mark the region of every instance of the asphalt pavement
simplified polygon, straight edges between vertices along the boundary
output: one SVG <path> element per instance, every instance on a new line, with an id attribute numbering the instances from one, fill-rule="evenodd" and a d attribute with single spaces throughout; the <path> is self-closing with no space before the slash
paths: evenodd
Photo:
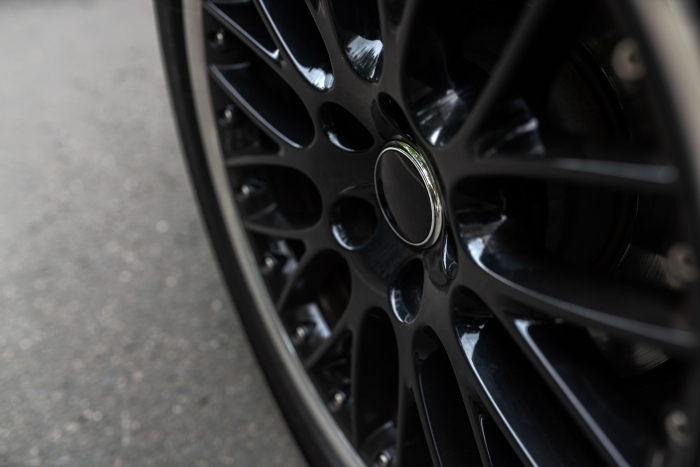
<path id="1" fill-rule="evenodd" d="M 273 400 L 230 305 L 205 236 L 186 175 L 169 106 L 158 49 L 152 7 L 149 0 L 1 0 L 0 5 L 0 466 L 275 466 L 303 467 L 304 463 Z"/>

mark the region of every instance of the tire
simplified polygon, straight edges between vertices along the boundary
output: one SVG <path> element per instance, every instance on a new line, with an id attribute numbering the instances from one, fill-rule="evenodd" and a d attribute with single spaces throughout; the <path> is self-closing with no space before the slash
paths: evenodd
<path id="1" fill-rule="evenodd" d="M 700 287 L 695 259 L 700 234 L 700 56 L 696 4 L 682 1 L 613 0 L 520 2 L 385 0 L 247 0 L 154 0 L 164 63 L 185 159 L 220 269 L 263 372 L 306 459 L 312 466 L 548 465 L 697 466 L 700 422 Z"/>

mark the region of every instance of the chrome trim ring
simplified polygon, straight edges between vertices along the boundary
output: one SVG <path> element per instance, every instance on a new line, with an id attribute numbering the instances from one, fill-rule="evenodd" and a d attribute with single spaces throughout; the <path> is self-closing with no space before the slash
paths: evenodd
<path id="1" fill-rule="evenodd" d="M 395 140 L 388 143 L 379 155 L 375 164 L 374 175 L 375 189 L 382 214 L 389 225 L 396 235 L 409 245 L 419 248 L 430 248 L 440 237 L 443 229 L 444 219 L 444 209 L 434 176 L 426 159 L 418 150 L 404 141 Z M 428 234 L 425 239 L 419 242 L 413 242 L 404 237 L 399 231 L 394 221 L 387 213 L 389 207 L 384 205 L 383 198 L 379 192 L 378 173 L 379 164 L 383 155 L 389 152 L 395 152 L 400 154 L 408 159 L 416 169 L 420 175 L 423 182 L 430 201 L 431 211 L 431 226 Z"/>

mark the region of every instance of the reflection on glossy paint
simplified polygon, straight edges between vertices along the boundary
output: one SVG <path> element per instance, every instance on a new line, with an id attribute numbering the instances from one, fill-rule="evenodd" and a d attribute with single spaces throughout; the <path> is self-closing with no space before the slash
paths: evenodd
<path id="1" fill-rule="evenodd" d="M 457 259 L 458 257 L 456 247 L 453 242 L 451 233 L 447 232 L 444 237 L 442 252 L 442 266 L 448 278 L 452 279 L 456 277 L 458 266 Z"/>
<path id="2" fill-rule="evenodd" d="M 294 59 L 295 64 L 300 72 L 307 80 L 311 85 L 321 91 L 329 90 L 333 86 L 334 78 L 333 74 L 320 68 L 309 67 L 305 67 L 295 60 Z"/>
<path id="3" fill-rule="evenodd" d="M 544 155 L 545 149 L 542 143 L 538 132 L 539 126 L 539 120 L 533 117 L 524 123 L 516 126 L 509 131 L 492 147 L 483 156 L 487 158 L 497 154 L 504 146 L 513 141 L 524 136 L 532 136 L 534 143 L 529 149 L 528 155 Z"/>
<path id="4" fill-rule="evenodd" d="M 502 214 L 498 220 L 485 224 L 475 224 L 471 223 L 459 225 L 459 233 L 462 244 L 466 246 L 472 257 L 477 263 L 483 267 L 481 260 L 485 248 L 491 236 L 506 220 L 506 216 Z"/>
<path id="5" fill-rule="evenodd" d="M 340 245 L 349 250 L 354 250 L 358 248 L 357 246 L 354 246 L 346 230 L 342 225 L 336 223 L 332 224 L 331 228 L 333 236 Z"/>
<path id="6" fill-rule="evenodd" d="M 339 148 L 350 152 L 354 152 L 355 150 L 346 146 L 341 143 L 335 131 L 331 129 L 327 129 L 326 133 L 331 143 Z"/>
<path id="7" fill-rule="evenodd" d="M 320 91 L 325 91 L 333 87 L 334 79 L 330 59 L 322 37 L 306 4 L 302 2 L 287 0 L 261 0 L 260 4 L 281 44 L 296 68 L 311 85 Z"/>
<path id="8" fill-rule="evenodd" d="M 467 116 L 468 110 L 467 105 L 455 89 L 447 89 L 445 94 L 430 103 L 416 112 L 419 127 L 430 143 L 434 145 L 441 141 L 445 141 L 450 133 L 460 126 Z"/>
<path id="9" fill-rule="evenodd" d="M 205 2 L 204 7 L 225 19 L 232 26 L 241 34 L 247 38 L 269 57 L 274 61 L 278 61 L 280 57 L 280 53 L 256 9 L 255 5 L 251 2 L 217 0 L 216 2 Z"/>
<path id="10" fill-rule="evenodd" d="M 479 381 L 485 392 L 485 395 L 491 403 L 494 410 L 513 437 L 522 452 L 528 459 L 532 465 L 538 465 L 532 457 L 509 422 L 509 418 L 504 415 L 502 408 L 494 396 L 499 396 L 499 391 L 493 386 L 493 375 L 488 374 L 501 366 L 502 360 L 488 361 L 483 357 L 491 353 L 488 348 L 493 346 L 493 334 L 482 339 L 482 334 L 486 333 L 486 324 L 482 322 L 475 322 L 468 320 L 455 320 L 455 327 L 461 347 L 474 375 Z M 490 326 L 488 331 L 494 331 Z M 500 370 L 506 370 L 502 366 Z"/>
<path id="11" fill-rule="evenodd" d="M 473 357 L 475 349 L 480 337 L 480 332 L 484 327 L 483 323 L 481 325 L 471 328 L 465 327 L 461 329 L 463 331 L 460 336 L 460 341 L 464 352 L 471 366 L 473 367 Z"/>
<path id="12" fill-rule="evenodd" d="M 351 39 L 345 47 L 345 51 L 350 62 L 359 75 L 368 81 L 373 82 L 377 81 L 381 70 L 381 62 L 383 45 L 381 40 L 370 40 L 358 35 Z"/>

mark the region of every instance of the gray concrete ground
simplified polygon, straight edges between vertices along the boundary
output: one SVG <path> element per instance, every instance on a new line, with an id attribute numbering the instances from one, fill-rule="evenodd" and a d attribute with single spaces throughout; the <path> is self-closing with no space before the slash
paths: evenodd
<path id="1" fill-rule="evenodd" d="M 272 466 L 303 466 L 302 460 L 273 401 L 228 302 L 200 223 L 179 151 L 162 75 L 150 0 L 3 0 L 0 4 L 0 465 L 5 466 Z"/>

